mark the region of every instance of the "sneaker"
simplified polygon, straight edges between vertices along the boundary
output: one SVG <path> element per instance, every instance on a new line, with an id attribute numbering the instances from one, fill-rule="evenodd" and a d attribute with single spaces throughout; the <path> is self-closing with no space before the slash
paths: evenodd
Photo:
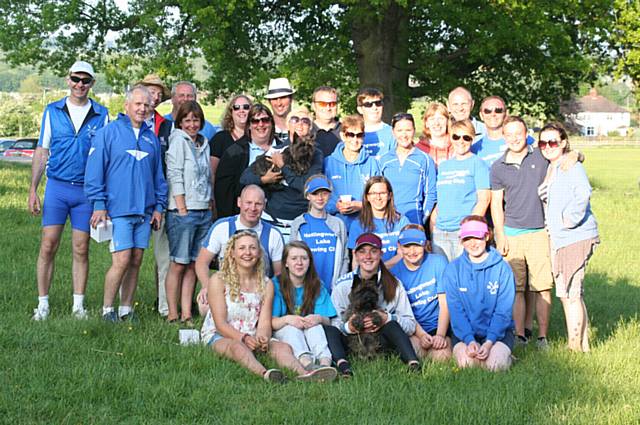
<path id="1" fill-rule="evenodd" d="M 87 310 L 82 307 L 75 309 L 72 310 L 72 316 L 76 319 L 80 320 L 84 320 L 88 319 L 88 314 Z"/>
<path id="2" fill-rule="evenodd" d="M 515 345 L 518 346 L 523 346 L 523 347 L 528 345 L 528 339 L 525 337 L 521 335 L 516 335 L 515 340 Z"/>
<path id="3" fill-rule="evenodd" d="M 349 378 L 353 377 L 353 373 L 351 369 L 350 365 L 348 361 L 342 361 L 344 362 L 340 362 L 337 366 L 337 368 L 340 374 L 341 378 Z"/>
<path id="4" fill-rule="evenodd" d="M 283 383 L 287 380 L 284 374 L 281 370 L 277 369 L 269 369 L 264 373 L 263 378 L 264 380 L 268 382 L 279 383 Z"/>
<path id="5" fill-rule="evenodd" d="M 37 308 L 33 310 L 34 313 L 32 317 L 32 320 L 37 321 L 43 321 L 47 320 L 49 313 L 49 308 Z"/>
<path id="6" fill-rule="evenodd" d="M 124 322 L 128 322 L 132 324 L 136 324 L 139 323 L 139 319 L 137 313 L 136 315 L 134 311 L 131 311 L 131 312 L 119 317 L 119 320 Z"/>
<path id="7" fill-rule="evenodd" d="M 112 312 L 107 313 L 102 316 L 102 320 L 106 322 L 113 323 L 118 323 L 120 320 L 116 312 L 114 311 L 110 311 Z"/>
<path id="8" fill-rule="evenodd" d="M 310 372 L 318 369 L 323 367 L 327 367 L 328 366 L 323 366 L 316 364 L 313 362 L 312 362 L 303 367 L 305 370 Z"/>
<path id="9" fill-rule="evenodd" d="M 309 382 L 330 382 L 334 380 L 337 376 L 337 371 L 334 367 L 326 366 L 324 367 L 320 367 L 303 375 L 298 376 L 298 381 Z"/>
<path id="10" fill-rule="evenodd" d="M 422 368 L 420 363 L 417 361 L 412 361 L 408 363 L 408 371 L 412 373 L 420 374 L 422 372 Z"/>
<path id="11" fill-rule="evenodd" d="M 525 328 L 524 333 L 524 337 L 528 339 L 531 339 L 533 335 L 532 329 Z"/>
<path id="12" fill-rule="evenodd" d="M 543 351 L 548 351 L 550 348 L 550 346 L 546 337 L 539 337 L 536 342 L 536 346 L 538 350 Z"/>

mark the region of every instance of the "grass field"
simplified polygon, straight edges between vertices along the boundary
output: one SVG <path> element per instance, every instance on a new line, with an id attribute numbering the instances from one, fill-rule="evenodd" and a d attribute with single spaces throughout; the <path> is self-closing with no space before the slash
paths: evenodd
<path id="1" fill-rule="evenodd" d="M 206 347 L 178 345 L 177 328 L 167 324 L 152 311 L 155 297 L 152 256 L 149 252 L 143 265 L 137 297 L 141 322 L 137 326 L 104 324 L 99 319 L 104 275 L 110 263 L 107 246 L 92 243 L 91 264 L 87 302 L 92 314 L 88 321 L 75 321 L 70 317 L 71 296 L 69 231 L 65 235 L 58 257 L 57 268 L 50 296 L 51 314 L 49 321 L 37 324 L 29 319 L 36 304 L 35 263 L 39 245 L 39 219 L 28 215 L 25 208 L 30 171 L 26 165 L 0 163 L 0 312 L 0 423 L 14 424 L 165 423 L 383 424 L 488 423 L 513 424 L 640 424 L 640 322 L 637 315 L 640 307 L 640 199 L 639 180 L 640 149 L 586 149 L 587 167 L 594 189 L 592 204 L 600 226 L 602 243 L 591 261 L 586 278 L 586 300 L 592 323 L 593 351 L 585 356 L 566 352 L 561 305 L 555 302 L 550 335 L 552 350 L 541 354 L 532 347 L 516 350 L 517 362 L 508 373 L 492 374 L 479 370 L 459 370 L 452 364 L 426 364 L 421 377 L 408 374 L 398 359 L 381 359 L 368 363 L 354 362 L 355 378 L 324 385 L 291 382 L 282 386 L 269 385 L 230 362 L 215 357 Z"/>

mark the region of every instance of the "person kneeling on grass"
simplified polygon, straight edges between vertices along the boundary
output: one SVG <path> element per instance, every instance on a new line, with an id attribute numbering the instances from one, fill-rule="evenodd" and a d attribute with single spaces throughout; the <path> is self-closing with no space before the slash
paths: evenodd
<path id="1" fill-rule="evenodd" d="M 321 282 L 315 269 L 311 249 L 302 241 L 293 241 L 285 246 L 283 257 L 284 269 L 280 277 L 274 279 L 274 291 L 272 327 L 275 331 L 274 336 L 279 340 L 288 344 L 292 347 L 294 355 L 307 370 L 313 370 L 320 366 L 330 366 L 332 359 L 322 325 L 328 325 L 331 318 L 336 316 L 336 312 L 331 301 L 329 294 Z"/>
<path id="2" fill-rule="evenodd" d="M 464 218 L 461 223 L 459 236 L 464 249 L 464 253 L 448 264 L 443 277 L 447 303 L 453 332 L 452 343 L 454 356 L 458 365 L 462 367 L 480 366 L 491 371 L 507 370 L 511 364 L 511 354 L 514 342 L 512 312 L 515 295 L 515 285 L 513 273 L 510 267 L 496 250 L 488 245 L 490 234 L 486 220 L 483 216 L 470 215 Z"/>
<path id="3" fill-rule="evenodd" d="M 338 314 L 332 321 L 332 326 L 324 326 L 325 332 L 334 361 L 343 377 L 353 376 L 347 357 L 347 350 L 355 351 L 365 358 L 378 351 L 395 351 L 408 366 L 410 371 L 419 372 L 421 368 L 417 356 L 409 338 L 415 331 L 416 323 L 404 288 L 388 270 L 382 261 L 382 242 L 378 236 L 373 233 L 364 233 L 357 239 L 354 251 L 359 266 L 356 270 L 341 277 L 332 291 L 331 298 Z M 367 301 L 373 297 L 373 306 Z"/>
<path id="4" fill-rule="evenodd" d="M 403 259 L 389 271 L 404 285 L 412 310 L 417 322 L 415 334 L 411 336 L 411 342 L 419 357 L 423 358 L 427 356 L 436 361 L 445 361 L 451 357 L 451 332 L 449 326 L 449 315 L 444 290 L 442 277 L 447 264 L 446 256 L 427 252 L 427 241 L 424 228 L 420 225 L 414 224 L 409 224 L 402 229 L 398 239 L 398 250 Z"/>
<path id="5" fill-rule="evenodd" d="M 280 367 L 291 369 L 298 374 L 298 379 L 305 381 L 332 381 L 337 375 L 335 368 L 324 367 L 308 372 L 294 356 L 290 346 L 285 343 L 271 340 L 271 317 L 274 292 L 273 283 L 264 275 L 264 263 L 259 239 L 256 233 L 250 230 L 240 230 L 230 238 L 227 244 L 221 270 L 212 276 L 208 285 L 208 301 L 211 308 L 207 314 L 201 332 L 202 340 L 220 355 L 235 361 L 266 380 L 274 382 L 283 382 L 286 378 L 280 369 L 266 369 L 256 358 L 254 353 L 261 352 L 268 353 Z"/>

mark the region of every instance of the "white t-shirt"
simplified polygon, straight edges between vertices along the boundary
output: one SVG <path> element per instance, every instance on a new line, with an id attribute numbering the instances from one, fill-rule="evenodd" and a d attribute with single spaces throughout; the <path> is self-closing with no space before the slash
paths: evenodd
<path id="1" fill-rule="evenodd" d="M 91 102 L 87 101 L 84 105 L 80 106 L 74 105 L 67 97 L 66 104 L 67 108 L 69 112 L 70 117 L 75 129 L 76 134 L 81 127 L 88 113 L 91 108 Z"/>
<path id="2" fill-rule="evenodd" d="M 217 224 L 211 231 L 208 239 L 203 241 L 203 246 L 212 253 L 219 256 L 219 260 L 221 263 L 229 237 L 229 225 L 228 221 L 224 221 Z M 284 248 L 282 236 L 278 232 L 276 228 L 275 231 L 271 231 L 269 237 L 269 255 L 272 262 L 278 262 L 282 260 L 283 248 Z M 248 227 L 243 224 L 238 217 L 236 220 L 236 230 L 242 230 L 249 229 L 254 231 L 259 235 L 261 234 L 263 225 L 260 221 L 256 227 Z"/>

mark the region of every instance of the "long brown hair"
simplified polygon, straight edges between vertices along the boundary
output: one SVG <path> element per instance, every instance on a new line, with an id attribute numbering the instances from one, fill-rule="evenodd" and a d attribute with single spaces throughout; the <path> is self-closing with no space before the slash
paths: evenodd
<path id="1" fill-rule="evenodd" d="M 286 305 L 288 314 L 297 314 L 295 311 L 295 289 L 289 275 L 289 271 L 286 267 L 286 263 L 291 249 L 296 248 L 304 250 L 307 254 L 309 258 L 309 266 L 303 280 L 303 285 L 304 291 L 303 300 L 299 315 L 304 316 L 314 313 L 315 303 L 320 293 L 321 283 L 314 264 L 311 250 L 305 242 L 301 241 L 290 241 L 284 248 L 282 262 L 285 267 L 279 278 L 281 292 Z"/>
<path id="2" fill-rule="evenodd" d="M 395 208 L 392 185 L 386 177 L 382 176 L 373 176 L 366 183 L 363 193 L 363 206 L 359 218 L 361 224 L 364 232 L 372 232 L 375 230 L 374 219 L 372 208 L 367 195 L 372 186 L 377 183 L 382 183 L 386 186 L 388 193 L 387 203 L 384 215 L 387 223 L 386 224 L 387 231 L 391 231 L 393 229 L 393 225 L 399 221 L 400 215 Z"/>
<path id="3" fill-rule="evenodd" d="M 246 99 L 248 104 L 251 106 L 252 102 L 248 96 L 244 94 L 238 94 L 232 97 L 225 108 L 224 113 L 221 120 L 221 125 L 224 130 L 231 132 L 234 128 L 234 123 L 232 115 L 234 105 L 237 100 L 242 98 Z M 245 134 L 249 123 L 247 117 L 247 122 L 245 126 Z"/>

